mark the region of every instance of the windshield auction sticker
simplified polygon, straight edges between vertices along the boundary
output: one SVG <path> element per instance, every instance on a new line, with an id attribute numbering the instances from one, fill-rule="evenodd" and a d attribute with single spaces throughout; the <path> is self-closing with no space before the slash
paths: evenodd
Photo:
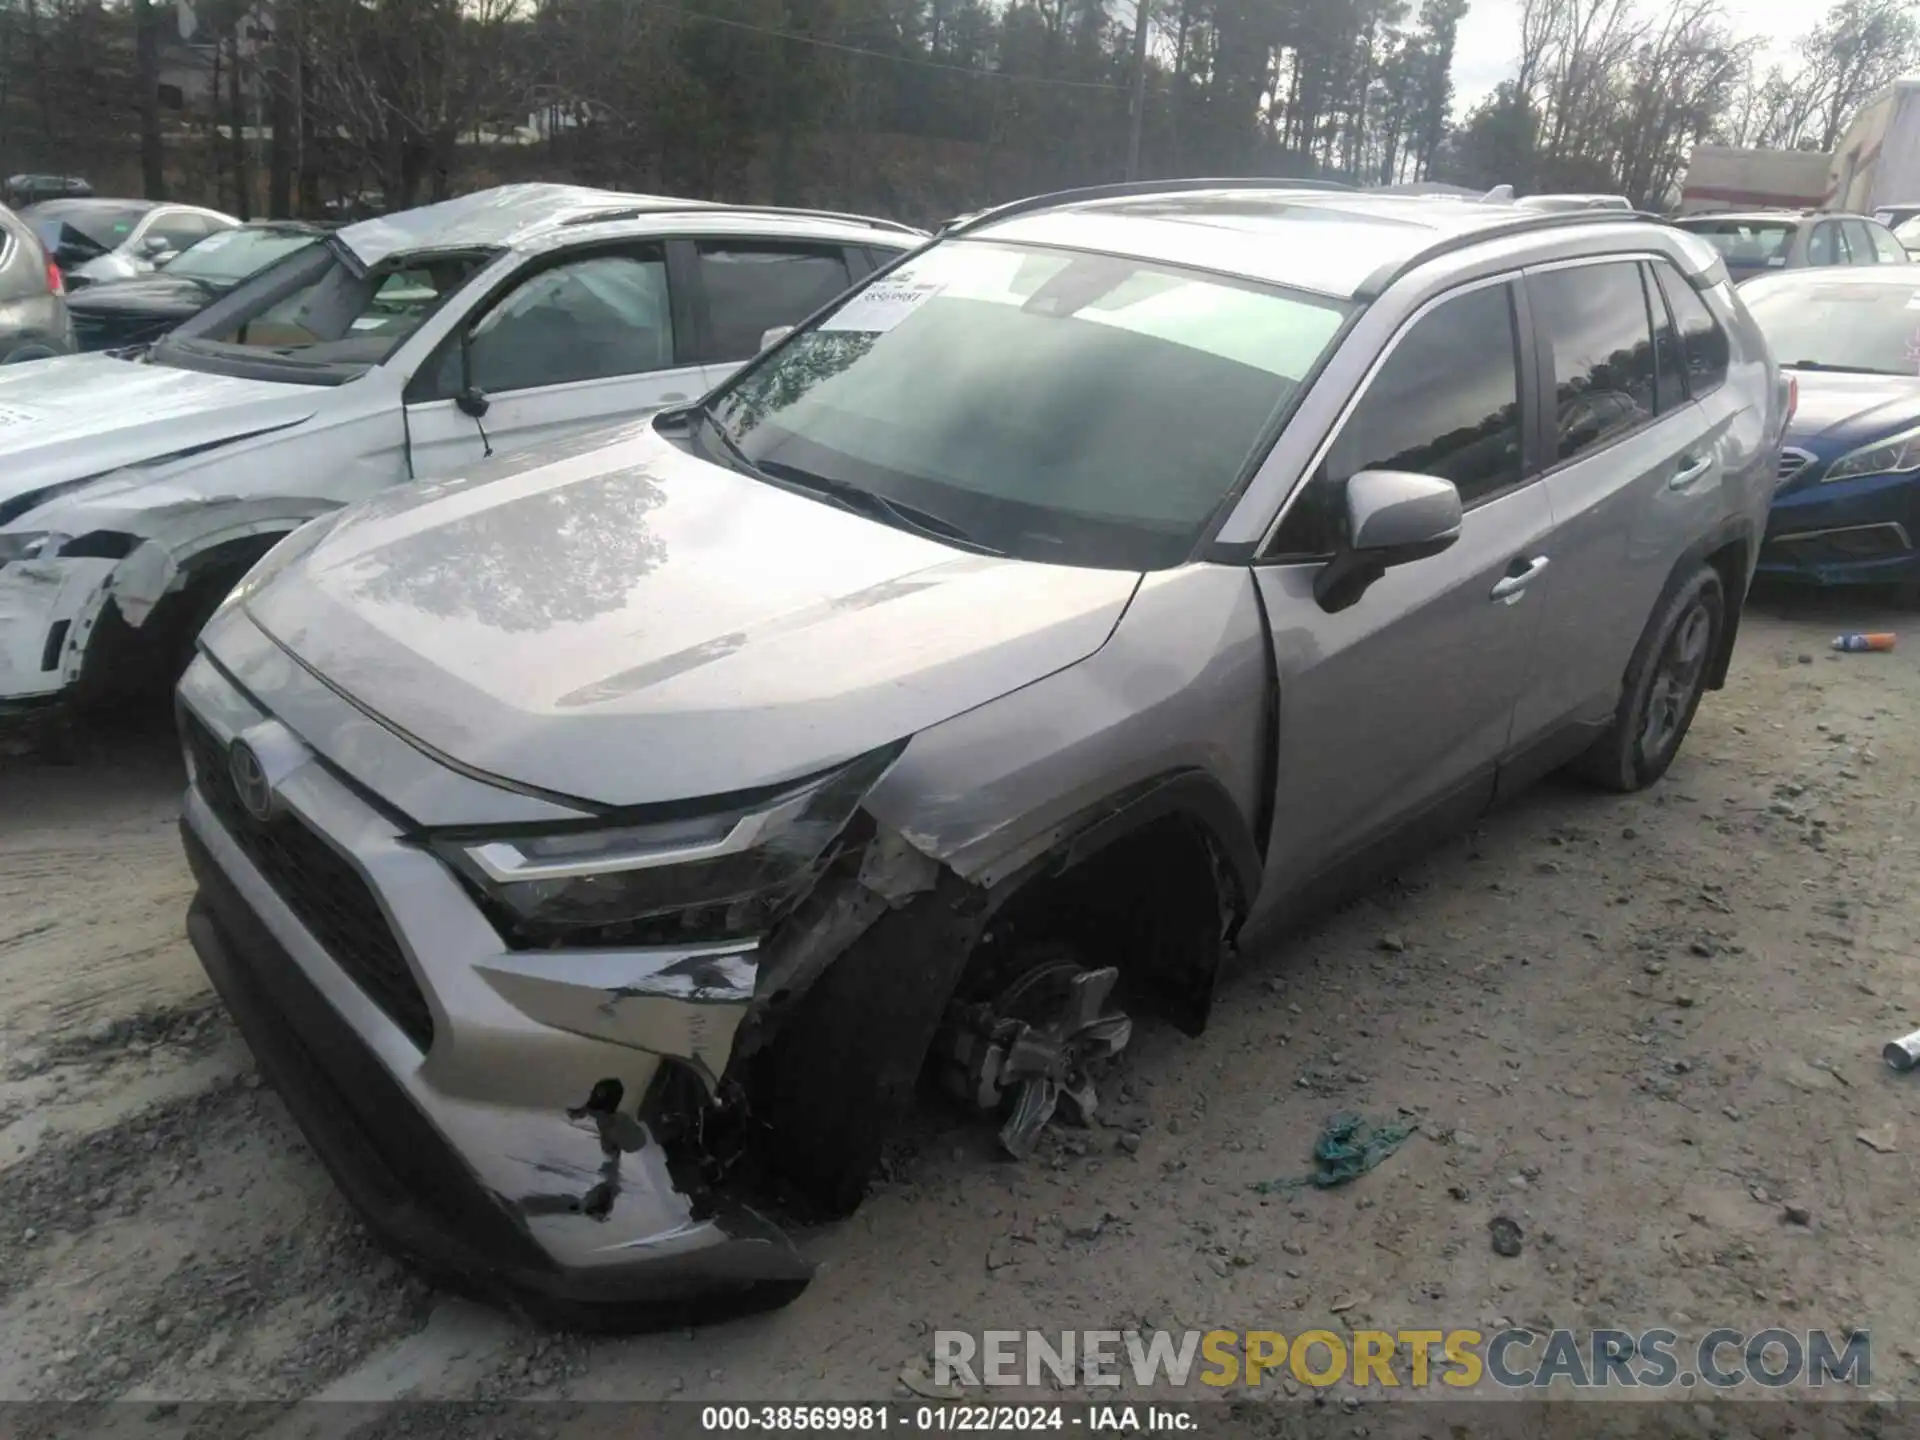
<path id="1" fill-rule="evenodd" d="M 896 327 L 918 308 L 939 293 L 943 287 L 936 283 L 918 283 L 884 280 L 871 285 L 817 327 L 822 331 L 852 331 L 864 333 L 885 333 Z"/>

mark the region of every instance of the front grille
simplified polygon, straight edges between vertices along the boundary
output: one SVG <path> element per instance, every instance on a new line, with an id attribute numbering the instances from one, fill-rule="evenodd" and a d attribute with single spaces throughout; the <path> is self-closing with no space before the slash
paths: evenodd
<path id="1" fill-rule="evenodd" d="M 1809 451 L 1787 448 L 1781 451 L 1778 463 L 1778 481 L 1783 484 L 1795 477 L 1815 458 Z"/>
<path id="2" fill-rule="evenodd" d="M 183 733 L 193 759 L 196 786 L 211 809 L 277 893 L 334 960 L 424 1052 L 433 1039 L 432 1013 L 384 914 L 367 883 L 339 852 L 297 816 L 283 811 L 264 823 L 255 819 L 242 804 L 230 772 L 226 749 L 197 717 L 182 710 Z"/>

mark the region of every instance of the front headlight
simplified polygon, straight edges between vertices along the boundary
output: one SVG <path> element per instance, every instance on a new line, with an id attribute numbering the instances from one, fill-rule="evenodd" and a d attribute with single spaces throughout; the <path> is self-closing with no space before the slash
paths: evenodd
<path id="1" fill-rule="evenodd" d="M 661 814 L 630 823 L 591 823 L 513 835 L 441 834 L 429 841 L 433 850 L 475 889 L 519 944 L 648 944 L 675 938 L 733 938 L 761 933 L 810 887 L 819 864 L 848 825 L 864 796 L 901 751 L 895 744 L 780 793 L 712 807 L 661 807 Z"/>
<path id="2" fill-rule="evenodd" d="M 58 545 L 50 543 L 58 538 L 49 532 L 12 532 L 0 534 L 0 567 L 12 562 L 40 558 L 43 554 L 57 554 Z"/>
<path id="3" fill-rule="evenodd" d="M 1858 476 L 1881 474 L 1902 474 L 1920 470 L 1920 426 L 1912 430 L 1874 442 L 1844 455 L 1829 468 L 1823 477 L 1823 483 Z"/>

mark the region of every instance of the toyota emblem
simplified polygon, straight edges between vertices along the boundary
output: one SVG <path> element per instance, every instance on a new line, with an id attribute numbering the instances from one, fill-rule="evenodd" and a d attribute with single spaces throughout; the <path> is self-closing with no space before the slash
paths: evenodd
<path id="1" fill-rule="evenodd" d="M 257 755 L 245 741 L 236 739 L 230 747 L 229 769 L 240 803 L 254 819 L 264 823 L 272 818 L 275 808 L 274 790 Z"/>

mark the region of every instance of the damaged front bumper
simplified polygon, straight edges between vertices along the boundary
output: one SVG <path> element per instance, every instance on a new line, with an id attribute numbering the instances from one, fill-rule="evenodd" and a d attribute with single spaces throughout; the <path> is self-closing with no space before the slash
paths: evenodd
<path id="1" fill-rule="evenodd" d="M 199 666 L 181 695 L 193 783 L 182 817 L 183 836 L 200 888 L 188 923 L 192 941 L 265 1072 L 344 1191 L 379 1234 L 447 1283 L 564 1324 L 642 1327 L 785 1303 L 807 1283 L 813 1267 L 769 1221 L 712 1190 L 655 1123 L 649 1104 L 686 1077 L 721 1074 L 753 995 L 759 957 L 750 945 L 611 951 L 508 951 L 446 867 L 282 727 L 279 751 L 252 727 L 246 738 L 267 751 L 272 801 L 246 813 L 244 779 L 224 769 L 238 693 L 196 711 L 192 692 L 222 683 Z"/>
<path id="2" fill-rule="evenodd" d="M 85 638 L 99 616 L 116 561 L 102 557 L 15 560 L 0 564 L 0 713 L 47 703 L 63 695 L 79 678 Z"/>

